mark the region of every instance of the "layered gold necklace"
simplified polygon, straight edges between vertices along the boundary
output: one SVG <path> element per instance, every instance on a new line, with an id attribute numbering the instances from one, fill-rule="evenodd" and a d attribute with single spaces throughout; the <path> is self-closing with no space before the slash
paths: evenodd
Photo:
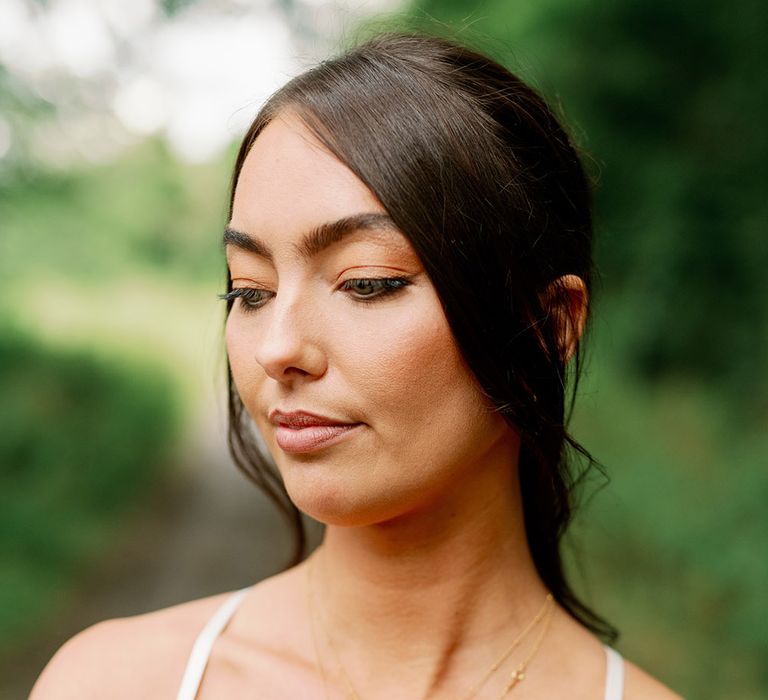
<path id="1" fill-rule="evenodd" d="M 533 628 L 546 616 L 544 623 L 532 650 L 522 663 L 512 672 L 497 700 L 502 700 L 525 678 L 527 666 L 538 650 L 551 620 L 554 610 L 554 598 L 549 592 L 541 609 L 526 627 L 514 640 L 504 653 L 499 657 L 480 680 L 463 696 L 460 700 L 472 700 L 495 672 L 496 672 Z M 322 676 L 325 695 L 327 699 L 327 679 L 320 655 L 315 624 L 313 585 L 313 570 L 315 557 L 311 557 L 307 567 L 307 605 L 309 612 L 312 635 L 317 663 Z M 347 689 L 348 696 L 354 700 L 362 700 L 343 664 L 332 638 L 325 627 L 323 627 L 324 636 L 338 666 Z"/>

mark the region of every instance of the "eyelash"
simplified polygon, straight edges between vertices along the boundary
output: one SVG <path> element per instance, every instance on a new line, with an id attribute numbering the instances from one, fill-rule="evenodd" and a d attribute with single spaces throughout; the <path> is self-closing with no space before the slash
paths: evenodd
<path id="1" fill-rule="evenodd" d="M 378 293 L 361 296 L 351 296 L 355 301 L 365 304 L 374 303 L 386 297 L 396 293 L 402 288 L 411 284 L 410 279 L 403 277 L 395 277 L 391 278 L 358 278 L 346 280 L 338 289 L 352 291 L 352 285 L 362 283 L 378 287 Z M 241 299 L 239 306 L 244 313 L 251 313 L 262 307 L 266 299 L 258 298 L 259 294 L 268 292 L 268 290 L 254 287 L 238 287 L 227 293 L 218 295 L 220 299 L 233 303 L 235 299 Z M 254 301 L 262 303 L 253 304 Z"/>

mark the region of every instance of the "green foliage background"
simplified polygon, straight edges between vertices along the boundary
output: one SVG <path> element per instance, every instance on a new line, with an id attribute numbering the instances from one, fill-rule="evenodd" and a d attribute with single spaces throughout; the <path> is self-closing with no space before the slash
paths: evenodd
<path id="1" fill-rule="evenodd" d="M 179 416 L 175 393 L 167 375 L 154 367 L 86 351 L 51 346 L 7 323 L 0 326 L 0 425 L 0 549 L 3 553 L 0 571 L 0 653 L 9 653 L 45 622 L 81 568 L 108 546 L 111 533 L 126 508 L 145 495 L 163 473 L 164 462 L 170 455 Z"/>
<path id="2" fill-rule="evenodd" d="M 114 161 L 96 165 L 83 162 L 64 168 L 48 165 L 24 153 L 4 162 L 0 175 L 0 505 L 0 668 L 12 672 L 3 662 L 48 629 L 73 590 L 94 570 L 135 509 L 161 487 L 177 465 L 197 399 L 184 350 L 192 341 L 184 332 L 206 309 L 200 299 L 215 298 L 223 271 L 218 235 L 224 218 L 229 154 L 209 166 L 191 166 L 175 160 L 161 140 L 149 140 L 130 148 Z M 47 119 L 47 112 L 31 110 L 32 119 Z"/>

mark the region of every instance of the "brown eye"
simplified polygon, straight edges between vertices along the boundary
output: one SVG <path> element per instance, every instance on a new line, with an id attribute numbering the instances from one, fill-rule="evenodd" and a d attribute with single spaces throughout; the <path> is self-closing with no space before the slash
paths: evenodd
<path id="1" fill-rule="evenodd" d="M 236 288 L 225 294 L 220 294 L 219 298 L 229 302 L 240 298 L 239 306 L 245 312 L 249 312 L 254 311 L 263 305 L 271 293 L 267 290 L 256 288 Z"/>
<path id="2" fill-rule="evenodd" d="M 342 290 L 354 292 L 353 298 L 363 301 L 364 300 L 378 298 L 395 293 L 403 287 L 411 283 L 405 278 L 400 277 L 398 278 L 369 278 L 351 279 L 344 282 L 340 287 Z"/>

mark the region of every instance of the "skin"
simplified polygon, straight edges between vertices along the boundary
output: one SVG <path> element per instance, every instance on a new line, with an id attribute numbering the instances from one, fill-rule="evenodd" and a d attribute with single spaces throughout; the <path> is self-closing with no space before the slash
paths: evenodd
<path id="1" fill-rule="evenodd" d="M 405 235 L 393 230 L 354 233 L 310 259 L 298 258 L 293 249 L 312 226 L 356 213 L 386 211 L 364 184 L 321 146 L 294 115 L 285 112 L 268 125 L 249 152 L 236 188 L 231 227 L 270 246 L 272 262 L 234 244 L 226 247 L 233 287 L 264 289 L 251 309 L 238 298 L 227 321 L 226 343 L 235 382 L 298 508 L 328 525 L 323 543 L 307 562 L 254 586 L 215 645 L 199 697 L 261 697 L 345 698 L 343 667 L 361 698 L 463 698 L 542 608 L 548 591 L 535 570 L 526 541 L 517 471 L 519 435 L 490 409 L 459 352 L 434 289 Z M 133 649 L 133 672 L 90 672 L 70 697 L 93 697 L 116 685 L 128 696 L 173 697 L 196 633 L 226 596 L 216 596 L 141 616 L 102 623 L 80 634 L 63 647 L 40 678 L 32 699 L 63 697 L 74 668 L 110 667 L 92 662 Z M 512 670 L 527 656 L 542 628 L 546 632 L 521 684 L 509 695 L 520 700 L 603 698 L 606 658 L 600 641 L 556 605 L 546 627 L 539 624 L 475 698 L 497 698 Z M 336 444 L 309 454 L 290 454 L 280 449 L 267 414 L 276 407 L 289 411 L 303 409 L 361 425 Z M 624 698 L 679 698 L 627 660 Z M 572 353 L 584 324 L 586 297 L 581 279 L 566 277 L 575 324 L 563 327 L 564 343 Z M 403 276 L 410 284 L 366 303 L 370 287 L 341 287 L 350 280 Z"/>

